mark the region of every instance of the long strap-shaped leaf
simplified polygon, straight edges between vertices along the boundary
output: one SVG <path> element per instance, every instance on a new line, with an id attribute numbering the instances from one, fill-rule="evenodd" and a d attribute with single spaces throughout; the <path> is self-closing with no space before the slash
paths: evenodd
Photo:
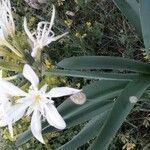
<path id="1" fill-rule="evenodd" d="M 104 102 L 103 100 L 108 99 L 109 99 L 118 95 L 119 95 L 122 90 L 127 84 L 129 82 L 123 81 L 98 81 L 84 87 L 83 90 L 87 97 L 89 101 L 95 101 L 93 104 L 86 103 L 86 104 L 79 106 L 74 104 L 69 100 L 67 100 L 58 107 L 58 109 L 60 113 L 67 121 L 69 126 L 73 125 L 74 121 L 77 124 L 89 119 L 97 114 L 111 107 L 109 102 Z M 17 141 L 17 145 L 20 145 L 31 139 L 33 136 L 30 129 L 21 135 L 20 135 Z M 56 129 L 52 127 L 46 122 L 43 125 L 43 132 L 51 132 L 56 130 Z M 85 111 L 89 113 L 85 116 L 81 113 L 85 112 Z M 89 107 L 93 107 L 94 110 L 90 112 L 89 110 L 92 109 Z M 99 101 L 100 102 L 94 103 L 97 101 Z M 103 102 L 99 104 L 102 100 L 103 101 Z M 96 110 L 94 109 L 99 108 Z"/>
<path id="2" fill-rule="evenodd" d="M 99 69 L 106 69 L 121 70 L 125 70 L 137 72 L 141 73 L 150 74 L 150 64 L 143 63 L 139 61 L 135 61 L 130 59 L 127 59 L 119 57 L 100 56 L 99 56 L 82 56 L 78 57 L 73 57 L 62 60 L 59 64 L 58 62 L 58 66 L 65 69 L 74 70 L 82 70 Z"/>
<path id="3" fill-rule="evenodd" d="M 60 150 L 70 150 L 70 147 L 73 150 L 77 150 L 78 147 L 86 143 L 90 140 L 96 136 L 97 136 L 98 132 L 97 131 L 102 127 L 103 123 L 106 118 L 108 113 L 104 113 L 102 114 L 101 114 L 93 118 L 90 122 L 86 124 L 84 128 L 71 140 L 59 148 L 57 149 Z"/>
<path id="4" fill-rule="evenodd" d="M 129 81 L 134 79 L 139 75 L 137 74 L 125 74 L 109 73 L 102 73 L 94 71 L 95 72 L 87 71 L 76 71 L 68 70 L 52 69 L 54 70 L 50 70 L 49 72 L 46 72 L 46 75 L 51 75 L 49 76 L 53 75 L 64 76 L 77 77 L 91 79 L 106 80 L 118 80 Z"/>
<path id="5" fill-rule="evenodd" d="M 150 59 L 150 0 L 140 0 L 140 7 L 141 23 L 143 35 L 143 39 L 145 44 L 146 51 Z"/>
<path id="6" fill-rule="evenodd" d="M 150 84 L 150 76 L 144 76 L 144 75 L 142 76 L 136 80 L 132 81 L 128 85 L 124 90 L 120 96 L 115 103 L 109 116 L 104 125 L 100 131 L 99 135 L 96 140 L 89 149 L 90 150 L 99 150 L 99 148 L 102 150 L 106 150 L 108 147 L 112 139 L 124 121 L 131 110 L 134 106 L 135 103 L 129 100 L 130 97 L 133 96 L 137 97 L 138 100 L 141 96 L 142 96 L 143 92 L 147 89 Z"/>
<path id="7" fill-rule="evenodd" d="M 124 15 L 135 28 L 138 34 L 142 37 L 141 25 L 140 21 L 139 6 L 138 2 L 135 0 L 113 0 L 114 2 Z"/>
<path id="8" fill-rule="evenodd" d="M 119 94 L 125 87 L 128 83 L 129 82 L 123 81 L 108 81 L 104 80 L 106 81 L 100 81 L 94 82 L 90 84 L 85 86 L 84 88 L 83 86 L 83 93 L 85 93 L 86 97 L 88 100 L 89 101 L 96 101 L 97 96 L 98 97 L 100 101 L 101 100 L 108 99 L 112 97 L 115 97 L 113 96 L 118 94 L 117 93 Z M 79 109 L 80 107 L 84 107 L 85 104 L 80 106 L 79 105 L 75 105 L 69 100 L 67 100 L 63 102 L 58 108 L 60 113 L 64 116 L 68 114 L 69 114 L 75 110 Z"/>

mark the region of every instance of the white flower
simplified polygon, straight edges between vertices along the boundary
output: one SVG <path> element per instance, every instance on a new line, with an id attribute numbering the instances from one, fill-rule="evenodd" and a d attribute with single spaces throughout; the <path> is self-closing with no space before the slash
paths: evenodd
<path id="1" fill-rule="evenodd" d="M 13 36 L 15 33 L 15 26 L 14 21 L 12 16 L 11 7 L 10 0 L 1 0 L 0 3 L 0 29 L 2 29 L 5 39 L 6 38 L 9 36 Z"/>
<path id="2" fill-rule="evenodd" d="M 57 87 L 52 89 L 48 92 L 46 92 L 47 90 L 47 85 L 45 85 L 40 89 L 38 89 L 39 81 L 39 79 L 35 73 L 29 65 L 25 65 L 23 71 L 23 76 L 32 83 L 27 93 L 23 91 L 9 82 L 2 80 L 0 80 L 0 84 L 2 88 L 8 92 L 13 96 L 20 96 L 21 98 L 17 100 L 17 103 L 11 107 L 11 109 L 6 113 L 9 117 L 8 119 L 2 118 L 0 121 L 0 125 L 6 126 L 6 125 L 15 123 L 17 121 L 26 113 L 26 115 L 31 115 L 32 113 L 31 124 L 31 130 L 33 134 L 40 142 L 44 143 L 44 141 L 41 132 L 41 119 L 44 118 L 42 119 L 47 118 L 46 119 L 50 125 L 56 127 L 56 128 L 61 130 L 65 128 L 66 124 L 54 105 L 54 101 L 51 99 L 53 98 L 65 96 L 70 95 L 77 93 L 81 91 L 73 88 L 65 87 Z"/>
<path id="3" fill-rule="evenodd" d="M 3 91 L 5 90 L 0 86 L 0 121 L 1 119 L 1 118 L 5 118 L 5 120 L 9 120 L 8 119 L 7 111 L 11 108 L 11 102 L 9 100 L 9 95 L 5 92 L 7 91 Z M 11 136 L 13 139 L 13 130 L 11 122 L 8 122 L 8 128 Z M 2 70 L 0 70 L 0 81 L 2 78 Z M 1 126 L 3 126 L 2 124 Z"/>
<path id="4" fill-rule="evenodd" d="M 15 33 L 15 26 L 14 21 L 12 15 L 10 1 L 8 0 L 0 0 L 0 46 L 5 46 L 11 50 L 17 55 L 20 57 L 22 57 L 22 56 L 7 40 L 7 39 L 9 36 L 13 37 Z"/>
<path id="5" fill-rule="evenodd" d="M 9 119 L 9 117 L 7 113 L 11 108 L 12 105 L 10 101 L 9 100 L 9 96 L 8 95 L 1 92 L 0 93 L 0 121 L 1 119 L 1 118 L 5 118 L 5 122 L 7 123 L 8 127 L 11 137 L 12 139 L 13 137 L 13 132 L 12 123 L 8 121 Z M 0 124 L 1 127 L 3 127 L 3 124 Z M 1 91 L 1 87 L 0 89 Z"/>
<path id="6" fill-rule="evenodd" d="M 31 33 L 28 28 L 26 18 L 24 18 L 24 29 L 26 33 L 28 36 L 28 37 L 33 44 L 33 50 L 31 54 L 32 57 L 36 57 L 38 50 L 44 49 L 42 48 L 45 46 L 46 46 L 52 42 L 57 40 L 66 35 L 67 33 L 67 32 L 61 35 L 55 36 L 54 32 L 52 31 L 52 27 L 54 23 L 55 15 L 55 8 L 53 4 L 53 8 L 51 20 L 50 22 L 45 22 L 43 21 L 38 23 L 37 28 L 35 32 Z"/>

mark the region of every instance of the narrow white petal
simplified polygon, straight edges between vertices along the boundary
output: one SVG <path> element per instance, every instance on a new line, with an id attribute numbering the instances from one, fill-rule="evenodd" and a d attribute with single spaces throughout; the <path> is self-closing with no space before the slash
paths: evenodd
<path id="1" fill-rule="evenodd" d="M 41 143 L 45 144 L 44 140 L 41 133 L 42 132 L 41 129 L 41 120 L 40 113 L 36 110 L 34 110 L 31 121 L 31 129 L 32 133 L 35 137 L 35 138 L 41 142 Z"/>
<path id="2" fill-rule="evenodd" d="M 48 85 L 46 84 L 42 86 L 40 90 L 40 92 L 44 94 L 46 92 Z"/>
<path id="3" fill-rule="evenodd" d="M 25 17 L 24 19 L 24 23 L 23 26 L 24 24 L 24 29 L 29 39 L 34 43 L 35 41 L 35 39 L 32 34 L 29 30 L 27 25 L 27 21 Z"/>
<path id="4" fill-rule="evenodd" d="M 80 92 L 81 90 L 76 89 L 68 87 L 57 87 L 52 89 L 51 88 L 50 92 L 47 93 L 47 96 L 51 97 L 55 97 L 53 98 L 58 97 L 66 96 L 70 95 Z"/>
<path id="5" fill-rule="evenodd" d="M 0 78 L 2 78 L 2 70 L 0 70 Z"/>
<path id="6" fill-rule="evenodd" d="M 10 95 L 15 96 L 26 96 L 27 93 L 26 93 L 16 86 L 9 82 L 4 80 L 0 79 L 0 84 L 3 89 L 4 92 Z"/>
<path id="7" fill-rule="evenodd" d="M 54 37 L 53 36 L 52 41 L 54 41 L 58 40 L 64 36 L 65 36 L 69 33 L 67 32 L 66 32 L 62 34 Z"/>
<path id="8" fill-rule="evenodd" d="M 49 29 L 50 31 L 54 23 L 55 15 L 55 7 L 56 6 L 52 5 L 53 7 L 51 19 Z"/>
<path id="9" fill-rule="evenodd" d="M 11 122 L 9 125 L 8 123 L 8 128 L 11 138 L 13 138 L 14 137 L 13 132 L 13 128 Z"/>
<path id="10" fill-rule="evenodd" d="M 64 33 L 64 34 L 53 37 L 48 37 L 47 41 L 44 43 L 45 46 L 51 43 L 52 42 L 56 41 L 63 37 L 64 36 L 65 36 L 69 33 L 68 32 Z"/>
<path id="11" fill-rule="evenodd" d="M 30 66 L 26 64 L 27 65 L 24 65 L 23 71 L 23 75 L 26 79 L 30 81 L 34 89 L 35 87 L 35 90 L 38 86 L 39 82 L 39 78 L 38 77 Z"/>
<path id="12" fill-rule="evenodd" d="M 8 118 L 9 116 L 9 121 L 10 119 L 12 123 L 14 123 L 20 119 L 22 118 L 25 113 L 26 110 L 28 106 L 23 104 L 15 104 L 15 105 L 11 107 L 9 111 L 7 113 Z"/>
<path id="13" fill-rule="evenodd" d="M 59 113 L 56 108 L 53 104 L 49 104 L 45 105 L 45 112 L 46 118 L 49 124 L 53 126 L 58 129 L 63 130 L 66 126 L 66 124 L 64 120 Z"/>

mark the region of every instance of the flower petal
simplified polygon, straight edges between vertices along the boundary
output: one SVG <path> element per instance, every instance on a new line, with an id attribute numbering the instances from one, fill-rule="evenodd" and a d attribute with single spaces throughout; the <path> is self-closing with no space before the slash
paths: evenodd
<path id="1" fill-rule="evenodd" d="M 56 108 L 53 104 L 48 104 L 43 108 L 45 108 L 45 112 L 46 118 L 49 124 L 57 128 L 58 129 L 62 130 L 63 129 L 66 127 L 66 124 L 64 120 L 59 113 Z"/>
<path id="2" fill-rule="evenodd" d="M 24 18 L 24 22 L 23 26 L 24 24 L 24 29 L 29 39 L 34 43 L 35 41 L 35 39 L 30 31 L 29 31 L 26 18 Z"/>
<path id="3" fill-rule="evenodd" d="M 37 89 L 39 82 L 39 78 L 38 77 L 33 70 L 28 64 L 25 64 L 23 70 L 23 75 L 26 79 L 30 81 L 34 89 Z"/>
<path id="4" fill-rule="evenodd" d="M 0 79 L 0 84 L 3 89 L 3 93 L 4 91 L 5 93 L 10 95 L 13 96 L 26 96 L 27 93 L 26 93 L 16 86 L 9 82 L 2 79 Z"/>
<path id="5" fill-rule="evenodd" d="M 53 5 L 51 6 L 53 7 L 51 19 L 49 29 L 50 31 L 54 23 L 55 15 L 55 6 Z"/>
<path id="6" fill-rule="evenodd" d="M 66 96 L 70 95 L 75 94 L 81 91 L 82 90 L 74 89 L 76 88 L 64 87 L 55 87 L 57 88 L 53 88 L 50 90 L 51 91 L 47 93 L 47 96 L 50 97 L 55 97 L 53 98 L 58 97 Z"/>
<path id="7" fill-rule="evenodd" d="M 40 92 L 44 94 L 46 91 L 48 86 L 49 85 L 45 84 L 41 87 Z"/>
<path id="8" fill-rule="evenodd" d="M 24 115 L 26 108 L 27 107 L 22 104 L 17 104 L 15 105 L 10 107 L 10 108 L 4 115 L 0 117 L 0 126 L 3 127 L 14 123 L 20 119 Z"/>
<path id="9" fill-rule="evenodd" d="M 14 123 L 20 119 L 22 118 L 25 113 L 26 110 L 28 106 L 23 104 L 15 104 L 15 105 L 11 107 L 9 111 L 7 113 L 8 118 L 9 116 L 9 121 L 10 119 L 12 123 Z"/>
<path id="10" fill-rule="evenodd" d="M 2 78 L 2 70 L 0 70 L 0 78 Z"/>
<path id="11" fill-rule="evenodd" d="M 40 113 L 36 110 L 34 110 L 31 121 L 31 129 L 32 133 L 35 137 L 35 138 L 41 142 L 41 143 L 45 144 L 44 140 L 41 133 L 42 132 L 41 129 L 41 120 Z"/>
<path id="12" fill-rule="evenodd" d="M 13 132 L 13 128 L 11 122 L 9 125 L 8 123 L 8 128 L 11 138 L 13 138 L 14 137 Z"/>
<path id="13" fill-rule="evenodd" d="M 45 46 L 51 43 L 52 42 L 56 41 L 63 37 L 64 36 L 65 36 L 69 33 L 67 32 L 66 32 L 62 34 L 54 37 L 48 37 L 45 43 L 44 44 Z"/>

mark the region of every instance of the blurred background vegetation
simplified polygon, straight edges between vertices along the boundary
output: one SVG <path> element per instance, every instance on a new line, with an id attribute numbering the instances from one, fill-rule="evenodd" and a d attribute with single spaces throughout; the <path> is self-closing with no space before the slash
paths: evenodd
<path id="1" fill-rule="evenodd" d="M 47 66 L 47 68 L 51 66 L 51 62 L 56 63 L 67 57 L 83 55 L 92 55 L 117 56 L 139 60 L 143 61 L 147 61 L 147 57 L 146 55 L 141 41 L 135 33 L 133 28 L 128 23 L 113 3 L 112 0 L 47 0 L 47 4 L 41 4 L 38 10 L 29 7 L 25 1 L 15 0 L 11 0 L 12 5 L 14 14 L 15 21 L 17 28 L 17 34 L 21 45 L 25 35 L 22 26 L 24 16 L 26 16 L 29 23 L 30 30 L 36 28 L 36 24 L 40 21 L 50 21 L 52 4 L 56 6 L 57 13 L 55 21 L 54 29 L 56 35 L 63 32 L 68 31 L 69 33 L 67 37 L 59 40 L 58 42 L 55 42 L 45 49 L 43 53 L 43 60 Z M 110 146 L 110 150 L 119 150 L 123 149 L 128 150 L 149 150 L 148 146 L 150 142 L 149 135 L 150 137 L 150 113 L 149 108 L 150 108 L 147 98 L 142 104 L 139 102 L 125 122 Z M 51 150 L 55 149 L 69 140 L 80 131 L 81 125 L 65 131 L 45 135 L 47 145 L 42 145 L 37 141 L 33 139 L 24 145 L 18 148 L 15 147 L 14 141 L 10 138 L 7 129 L 1 129 L 0 145 L 0 149 L 6 150 L 10 150 L 14 149 L 23 150 L 29 149 L 30 150 L 36 150 L 47 149 Z M 30 120 L 29 118 L 23 118 L 15 127 L 15 133 L 18 134 L 26 130 Z M 72 83 L 79 87 L 85 84 L 84 80 L 79 79 L 75 79 L 65 78 L 64 81 L 61 80 L 60 82 L 67 82 Z M 84 145 L 78 149 L 80 150 L 86 150 L 90 144 L 90 142 Z M 148 92 L 146 96 L 150 97 Z"/>

